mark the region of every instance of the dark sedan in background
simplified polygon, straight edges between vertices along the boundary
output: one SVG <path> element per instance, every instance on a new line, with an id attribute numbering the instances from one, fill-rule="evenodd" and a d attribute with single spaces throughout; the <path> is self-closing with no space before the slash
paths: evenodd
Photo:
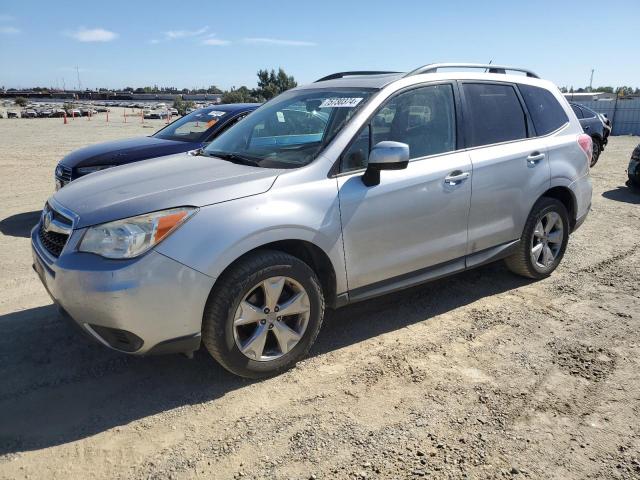
<path id="1" fill-rule="evenodd" d="M 571 103 L 570 104 L 579 120 L 584 132 L 592 137 L 593 153 L 590 167 L 592 167 L 596 164 L 601 153 L 604 149 L 608 142 L 608 138 L 611 132 L 611 122 L 605 115 L 600 114 L 589 108 L 582 105 Z"/>
<path id="2" fill-rule="evenodd" d="M 120 165 L 163 156 L 199 149 L 257 108 L 260 104 L 226 104 L 197 110 L 173 122 L 149 137 L 139 137 L 96 144 L 71 152 L 60 161 L 55 170 L 56 190 L 73 180 L 93 172 Z"/>

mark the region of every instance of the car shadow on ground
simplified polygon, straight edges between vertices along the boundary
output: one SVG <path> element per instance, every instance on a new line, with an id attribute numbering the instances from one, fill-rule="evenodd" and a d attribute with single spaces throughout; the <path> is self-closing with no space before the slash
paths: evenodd
<path id="1" fill-rule="evenodd" d="M 38 223 L 41 211 L 31 211 L 10 216 L 0 221 L 0 232 L 7 236 L 29 238 L 31 229 Z"/>
<path id="2" fill-rule="evenodd" d="M 606 199 L 633 204 L 640 204 L 640 189 L 633 187 L 628 181 L 626 186 L 620 186 L 608 191 L 603 192 L 602 195 Z"/>
<path id="3" fill-rule="evenodd" d="M 94 435 L 103 431 L 182 406 L 197 404 L 217 399 L 234 390 L 248 386 L 252 382 L 233 376 L 214 362 L 203 349 L 196 353 L 194 361 L 178 355 L 139 358 L 117 353 L 86 341 L 77 330 L 59 317 L 54 306 L 50 305 L 0 316 L 0 379 L 0 455 L 39 449 L 62 444 Z M 421 286 L 329 312 L 317 341 L 309 356 L 313 357 L 424 321 L 434 316 L 471 303 L 480 298 L 508 291 L 524 285 L 529 282 L 510 273 L 500 264 L 494 264 Z"/>

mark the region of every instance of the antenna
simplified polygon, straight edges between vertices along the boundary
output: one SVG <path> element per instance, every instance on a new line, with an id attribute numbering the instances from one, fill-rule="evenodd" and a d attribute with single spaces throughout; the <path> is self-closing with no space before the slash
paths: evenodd
<path id="1" fill-rule="evenodd" d="M 589 91 L 593 90 L 592 89 L 593 77 L 594 73 L 594 69 L 592 67 L 591 72 L 589 86 Z"/>

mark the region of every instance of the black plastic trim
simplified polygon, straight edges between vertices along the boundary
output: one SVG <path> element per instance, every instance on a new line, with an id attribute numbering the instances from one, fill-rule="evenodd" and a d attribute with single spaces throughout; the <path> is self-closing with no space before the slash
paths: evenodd
<path id="1" fill-rule="evenodd" d="M 159 355 L 183 353 L 188 355 L 200 349 L 201 343 L 201 336 L 200 332 L 195 334 L 181 337 L 164 341 L 156 345 L 149 350 L 145 355 Z"/>
<path id="2" fill-rule="evenodd" d="M 516 250 L 520 240 L 513 240 L 506 243 L 435 265 L 414 271 L 351 290 L 348 295 L 349 303 L 354 303 L 426 283 L 502 259 L 510 255 Z"/>

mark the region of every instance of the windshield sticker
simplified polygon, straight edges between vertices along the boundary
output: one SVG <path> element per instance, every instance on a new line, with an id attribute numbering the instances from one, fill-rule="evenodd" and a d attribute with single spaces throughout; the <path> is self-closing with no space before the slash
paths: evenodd
<path id="1" fill-rule="evenodd" d="M 212 117 L 219 117 L 223 116 L 228 112 L 218 111 L 214 111 L 216 110 L 209 112 L 208 115 Z"/>
<path id="2" fill-rule="evenodd" d="M 279 111 L 276 112 L 278 122 L 283 123 L 285 123 L 285 118 L 283 112 Z"/>
<path id="3" fill-rule="evenodd" d="M 363 99 L 362 97 L 353 97 L 349 98 L 327 98 L 320 104 L 319 108 L 352 108 L 358 105 Z"/>

